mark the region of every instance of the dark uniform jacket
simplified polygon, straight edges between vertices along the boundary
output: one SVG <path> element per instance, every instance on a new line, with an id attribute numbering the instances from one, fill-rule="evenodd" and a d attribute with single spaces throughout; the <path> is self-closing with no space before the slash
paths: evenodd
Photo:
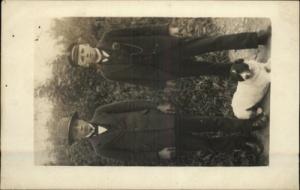
<path id="1" fill-rule="evenodd" d="M 108 52 L 110 56 L 107 62 L 101 63 L 102 73 L 107 79 L 153 87 L 155 88 L 164 87 L 166 80 L 172 80 L 186 76 L 195 75 L 195 68 L 189 67 L 188 62 L 194 62 L 192 56 L 207 52 L 234 49 L 257 48 L 258 44 L 257 34 L 254 32 L 211 37 L 209 38 L 180 38 L 169 35 L 169 25 L 162 26 L 156 26 L 124 29 L 111 31 L 105 34 L 97 47 L 101 50 Z M 213 72 L 208 64 L 206 69 L 202 67 L 202 74 Z M 186 69 L 185 75 L 181 71 Z M 201 72 L 196 74 L 200 75 Z"/>
<path id="2" fill-rule="evenodd" d="M 107 127 L 107 131 L 101 134 L 89 138 L 94 150 L 99 156 L 123 162 L 129 162 L 138 163 L 156 161 L 158 160 L 158 152 L 166 147 L 174 147 L 175 145 L 174 116 L 169 114 L 164 114 L 156 109 L 156 107 L 152 102 L 144 101 L 132 101 L 126 102 L 115 103 L 99 107 L 96 111 L 90 123 Z"/>
<path id="3" fill-rule="evenodd" d="M 171 73 L 169 73 L 162 70 L 161 65 L 169 65 L 173 67 L 175 66 L 175 62 L 178 61 L 178 53 L 175 52 L 183 41 L 179 38 L 169 35 L 169 28 L 167 24 L 163 26 L 134 28 L 114 30 L 106 34 L 99 44 L 98 48 L 107 52 L 110 54 L 109 62 L 101 63 L 102 70 L 104 77 L 113 80 L 154 87 L 164 87 L 165 81 L 178 78 Z"/>

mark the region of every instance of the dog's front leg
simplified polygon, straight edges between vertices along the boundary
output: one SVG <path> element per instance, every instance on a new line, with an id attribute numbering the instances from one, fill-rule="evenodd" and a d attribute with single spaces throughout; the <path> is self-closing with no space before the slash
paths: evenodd
<path id="1" fill-rule="evenodd" d="M 271 71 L 271 63 L 269 58 L 268 61 L 265 63 L 264 68 L 266 71 L 266 72 L 270 73 Z"/>

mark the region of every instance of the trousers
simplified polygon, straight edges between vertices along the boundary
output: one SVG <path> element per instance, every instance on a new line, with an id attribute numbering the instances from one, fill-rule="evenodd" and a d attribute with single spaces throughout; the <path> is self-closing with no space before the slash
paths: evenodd
<path id="1" fill-rule="evenodd" d="M 247 32 L 249 33 L 244 33 L 225 35 L 212 37 L 202 38 L 195 38 L 187 40 L 183 40 L 180 46 L 176 47 L 172 51 L 167 53 L 167 55 L 163 55 L 159 65 L 160 69 L 166 72 L 172 73 L 178 77 L 187 77 L 203 75 L 217 75 L 228 76 L 231 66 L 230 62 L 217 63 L 213 63 L 205 61 L 196 61 L 195 59 L 191 59 L 191 57 L 205 53 L 217 51 L 230 50 L 244 49 L 248 49 L 257 48 L 260 43 L 260 41 L 256 32 Z"/>
<path id="2" fill-rule="evenodd" d="M 232 147 L 239 144 L 240 142 L 245 140 L 245 136 L 227 136 L 219 138 L 211 138 L 207 136 L 200 136 L 197 134 L 213 132 L 214 134 L 223 133 L 229 134 L 236 133 L 245 134 L 249 134 L 252 129 L 252 120 L 242 120 L 233 118 L 217 117 L 188 116 L 176 116 L 175 128 L 176 140 L 176 149 L 179 151 L 211 150 L 209 149 L 213 149 L 219 151 L 227 151 L 232 150 Z"/>

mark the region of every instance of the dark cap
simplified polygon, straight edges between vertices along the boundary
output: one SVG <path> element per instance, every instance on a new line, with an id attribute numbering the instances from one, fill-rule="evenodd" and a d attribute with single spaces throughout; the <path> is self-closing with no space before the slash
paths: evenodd
<path id="1" fill-rule="evenodd" d="M 72 129 L 74 126 L 75 122 L 79 117 L 78 118 L 78 114 L 76 111 L 71 117 L 68 124 L 68 143 L 70 146 L 73 142 L 74 144 L 74 139 L 73 139 L 72 135 L 71 131 L 72 133 Z"/>

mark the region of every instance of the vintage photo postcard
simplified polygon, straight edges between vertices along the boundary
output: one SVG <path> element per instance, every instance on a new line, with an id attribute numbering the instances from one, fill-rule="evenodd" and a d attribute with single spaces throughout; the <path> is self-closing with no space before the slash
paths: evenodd
<path id="1" fill-rule="evenodd" d="M 71 18 L 55 18 L 48 21 L 51 26 L 48 40 L 56 41 L 57 53 L 48 64 L 51 75 L 46 81 L 35 81 L 34 109 L 35 113 L 34 124 L 35 142 L 34 146 L 39 150 L 44 146 L 44 151 L 35 151 L 35 160 L 37 164 L 52 165 L 90 165 L 109 166 L 114 165 L 145 166 L 257 166 L 268 165 L 268 154 L 270 105 L 269 101 L 271 62 L 270 64 L 272 26 L 269 18 L 163 18 L 135 17 L 131 18 L 121 17 L 75 17 Z M 35 61 L 40 65 L 42 57 L 40 53 L 45 47 L 42 35 L 35 45 Z M 39 72 L 39 66 L 34 70 Z M 45 134 L 47 138 L 41 141 Z"/>
<path id="2" fill-rule="evenodd" d="M 4 2 L 5 17 L 3 28 L 6 39 L 3 43 L 2 85 L 1 163 L 3 170 L 0 176 L 5 188 L 190 188 L 234 188 L 238 189 L 281 188 L 296 189 L 299 141 L 297 115 L 299 103 L 296 95 L 299 73 L 299 6 L 296 2 L 269 2 L 261 3 L 233 2 L 232 7 L 226 2 L 140 2 L 136 1 L 110 2 L 59 2 Z M 70 184 L 72 175 L 88 175 L 91 171 L 92 176 Z M 153 178 L 144 184 L 139 180 L 147 176 L 162 176 L 159 184 Z M 219 15 L 209 11 L 211 6 L 219 7 Z M 165 12 L 146 9 L 150 7 L 161 6 Z M 10 116 L 12 112 L 23 112 L 22 118 Z M 11 128 L 22 128 L 13 138 Z M 18 168 L 22 159 L 26 163 L 22 172 Z M 19 176 L 26 171 L 27 176 L 21 180 L 11 174 Z M 203 10 L 203 5 L 207 13 L 198 14 L 197 7 Z M 29 35 L 21 30 L 23 26 L 28 27 Z M 29 181 L 39 175 L 40 182 Z M 19 14 L 8 12 L 13 9 L 20 10 Z M 198 179 L 204 175 L 208 180 L 204 182 Z M 273 180 L 283 177 L 276 186 Z M 33 14 L 33 7 L 41 15 Z M 47 175 L 56 176 L 51 179 L 45 179 Z M 117 175 L 124 179 L 117 183 Z M 57 183 L 55 179 L 69 179 Z M 31 128 L 25 134 L 20 131 Z M 90 184 L 101 176 L 96 184 Z M 135 179 L 125 180 L 124 176 Z M 192 178 L 193 182 L 184 179 Z M 225 180 L 231 175 L 231 180 Z"/>

